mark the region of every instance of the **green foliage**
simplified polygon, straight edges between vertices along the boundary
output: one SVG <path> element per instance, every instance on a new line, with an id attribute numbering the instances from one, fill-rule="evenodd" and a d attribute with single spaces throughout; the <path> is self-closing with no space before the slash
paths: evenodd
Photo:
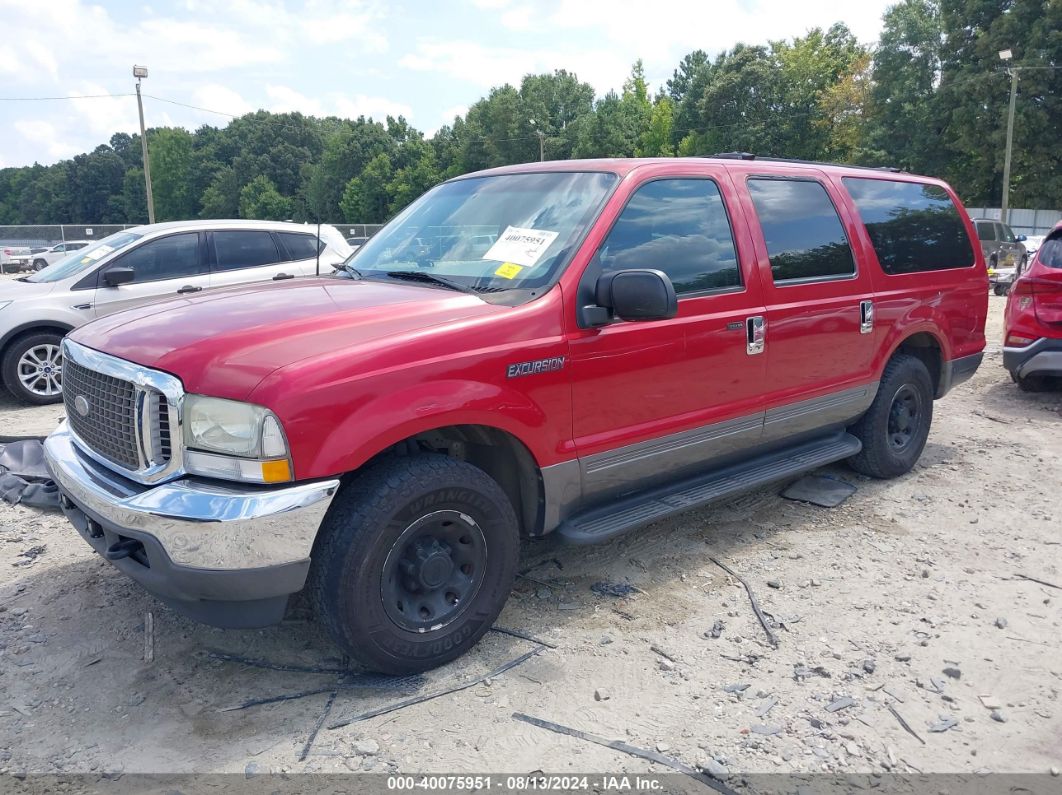
<path id="1" fill-rule="evenodd" d="M 1062 152 L 1057 143 L 1062 121 L 1062 3 L 1057 0 L 900 0 L 885 12 L 880 40 L 873 48 L 861 45 L 843 24 L 763 46 L 737 45 L 712 57 L 702 49 L 687 54 L 652 98 L 641 60 L 635 63 L 620 89 L 596 98 L 593 88 L 565 70 L 525 76 L 518 86 L 499 85 L 428 139 L 402 118 L 319 118 L 259 111 L 234 119 L 224 127 L 148 130 L 157 219 L 251 217 L 372 223 L 385 220 L 438 182 L 470 171 L 540 158 L 563 160 L 576 157 L 688 156 L 738 150 L 785 157 L 890 165 L 948 179 L 968 204 L 997 204 L 1001 196 L 1005 128 L 1010 78 L 996 52 L 1010 48 L 1019 71 L 1011 195 L 1011 206 L 1062 207 Z M 147 217 L 140 136 L 116 132 L 107 145 L 52 165 L 0 169 L 0 223 L 142 223 Z"/>
<path id="2" fill-rule="evenodd" d="M 284 220 L 290 215 L 291 200 L 281 195 L 270 178 L 261 173 L 241 189 L 239 201 L 239 213 L 242 218 L 261 220 Z"/>

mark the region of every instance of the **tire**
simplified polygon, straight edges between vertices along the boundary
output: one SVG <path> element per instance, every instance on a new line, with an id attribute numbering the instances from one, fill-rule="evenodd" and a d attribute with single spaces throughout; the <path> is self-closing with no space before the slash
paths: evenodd
<path id="1" fill-rule="evenodd" d="M 443 455 L 428 453 L 382 459 L 345 486 L 332 504 L 315 543 L 307 589 L 318 618 L 341 649 L 369 669 L 391 674 L 411 674 L 440 666 L 467 652 L 491 626 L 507 600 L 515 577 L 520 541 L 517 519 L 511 503 L 496 481 L 475 466 Z"/>
<path id="2" fill-rule="evenodd" d="M 57 403 L 62 400 L 61 381 L 61 355 L 58 350 L 63 336 L 55 332 L 41 331 L 27 334 L 14 340 L 7 348 L 0 363 L 0 373 L 7 388 L 18 399 L 26 403 L 41 405 Z M 37 364 L 42 364 L 36 381 L 27 382 Z"/>
<path id="3" fill-rule="evenodd" d="M 1033 375 L 1022 377 L 1012 376 L 1021 391 L 1028 393 L 1035 393 L 1045 391 L 1048 385 L 1047 379 L 1042 376 Z"/>
<path id="4" fill-rule="evenodd" d="M 49 265 L 45 260 L 41 259 L 37 259 L 33 261 L 32 270 L 37 271 L 42 270 Z"/>
<path id="5" fill-rule="evenodd" d="M 848 430 L 862 442 L 862 451 L 848 460 L 849 465 L 858 472 L 871 477 L 884 479 L 897 477 L 911 470 L 923 451 L 931 425 L 933 408 L 933 390 L 931 377 L 924 363 L 916 357 L 899 353 L 891 359 L 885 368 L 874 400 L 865 415 Z"/>
<path id="6" fill-rule="evenodd" d="M 993 286 L 993 291 L 996 296 L 1003 296 L 1007 293 L 1006 286 L 998 283 Z"/>

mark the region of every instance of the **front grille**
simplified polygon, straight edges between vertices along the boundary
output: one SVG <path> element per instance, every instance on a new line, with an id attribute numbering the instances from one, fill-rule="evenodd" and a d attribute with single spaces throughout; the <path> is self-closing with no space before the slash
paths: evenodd
<path id="1" fill-rule="evenodd" d="M 141 465 L 136 432 L 136 388 L 131 382 L 93 371 L 67 357 L 63 366 L 63 394 L 68 420 L 77 436 L 96 453 L 126 469 L 135 470 Z M 77 406 L 79 396 L 87 402 L 87 412 L 84 404 Z"/>

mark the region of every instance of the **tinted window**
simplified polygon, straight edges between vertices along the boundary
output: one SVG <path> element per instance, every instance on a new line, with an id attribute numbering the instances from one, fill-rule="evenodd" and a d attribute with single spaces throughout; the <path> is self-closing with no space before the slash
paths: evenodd
<path id="1" fill-rule="evenodd" d="M 213 236 L 216 259 L 215 268 L 220 271 L 263 266 L 278 263 L 281 259 L 271 234 L 267 231 L 249 231 L 214 231 Z"/>
<path id="2" fill-rule="evenodd" d="M 753 179 L 747 181 L 766 242 L 774 281 L 780 281 L 849 276 L 855 273 L 854 257 L 837 213 L 823 185 L 815 181 L 787 179 Z"/>
<path id="3" fill-rule="evenodd" d="M 67 251 L 75 251 L 85 247 L 88 243 L 69 243 L 65 245 Z"/>
<path id="4" fill-rule="evenodd" d="M 1042 265 L 1052 268 L 1057 268 L 1062 269 L 1062 236 L 1056 235 L 1045 241 L 1038 251 L 1036 255 Z"/>
<path id="5" fill-rule="evenodd" d="M 112 267 L 125 267 L 132 268 L 134 272 L 134 282 L 144 282 L 185 277 L 205 272 L 205 268 L 201 268 L 198 252 L 198 233 L 192 232 L 173 235 L 148 242 L 117 260 Z"/>
<path id="6" fill-rule="evenodd" d="M 866 227 L 881 266 L 887 274 L 900 274 L 971 266 L 974 261 L 973 249 L 965 227 L 956 207 L 944 189 L 933 185 L 877 179 L 844 178 L 844 182 L 855 202 L 861 218 Z"/>
<path id="7" fill-rule="evenodd" d="M 316 258 L 318 250 L 318 240 L 316 236 L 298 233 L 283 232 L 278 234 L 287 253 L 287 260 L 300 260 Z M 324 242 L 320 240 L 320 247 L 323 251 L 325 246 Z"/>
<path id="8" fill-rule="evenodd" d="M 741 280 L 730 224 L 717 185 L 708 179 L 669 179 L 650 182 L 637 190 L 615 223 L 598 252 L 597 258 L 604 272 L 635 268 L 658 269 L 668 274 L 678 294 L 740 286 Z"/>
<path id="9" fill-rule="evenodd" d="M 1000 224 L 999 227 L 1000 239 L 1005 242 L 1013 243 L 1016 242 L 1016 238 L 1011 228 L 1005 224 Z"/>
<path id="10" fill-rule="evenodd" d="M 992 241 L 997 239 L 996 236 L 995 223 L 983 221 L 979 221 L 975 223 L 976 230 L 979 240 L 986 241 Z"/>

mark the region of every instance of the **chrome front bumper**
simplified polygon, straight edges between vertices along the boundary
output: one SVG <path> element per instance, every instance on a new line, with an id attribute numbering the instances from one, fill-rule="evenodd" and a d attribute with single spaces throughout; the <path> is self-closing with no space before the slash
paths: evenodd
<path id="1" fill-rule="evenodd" d="M 269 613 L 282 612 L 288 595 L 302 588 L 308 570 L 310 554 L 319 526 L 339 486 L 338 479 L 277 487 L 232 484 L 187 478 L 156 485 L 142 485 L 117 475 L 79 450 L 65 422 L 44 442 L 46 461 L 61 494 L 63 510 L 82 536 L 94 549 L 163 600 L 198 619 L 223 626 L 260 625 L 269 621 L 254 619 L 245 624 L 229 603 L 271 602 Z"/>

